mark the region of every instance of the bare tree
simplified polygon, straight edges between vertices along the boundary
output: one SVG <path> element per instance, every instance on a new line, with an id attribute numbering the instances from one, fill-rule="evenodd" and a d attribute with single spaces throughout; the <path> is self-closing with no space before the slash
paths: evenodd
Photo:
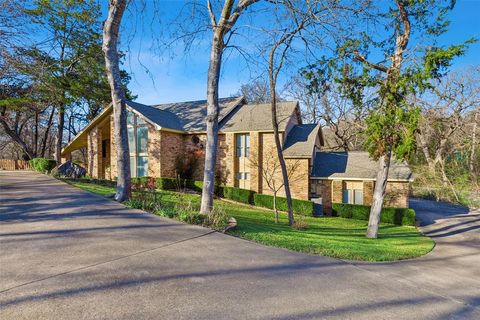
<path id="1" fill-rule="evenodd" d="M 234 6 L 235 0 L 225 0 L 219 19 L 217 19 L 210 0 L 207 0 L 207 6 L 210 18 L 211 27 L 213 32 L 207 83 L 207 109 L 206 128 L 207 138 L 205 152 L 204 185 L 203 185 L 201 207 L 201 213 L 207 214 L 212 211 L 213 205 L 214 182 L 215 176 L 215 168 L 217 155 L 218 137 L 218 119 L 220 110 L 218 100 L 218 92 L 220 72 L 222 63 L 222 56 L 233 33 L 232 29 L 242 13 L 257 0 L 241 0 Z"/>
<path id="2" fill-rule="evenodd" d="M 472 177 L 472 180 L 476 182 L 478 179 L 478 174 L 477 172 L 479 164 L 476 160 L 476 155 L 477 139 L 477 135 L 478 125 L 480 121 L 480 107 L 477 107 L 477 109 L 473 118 L 472 132 L 471 137 L 471 149 L 470 154 L 469 165 L 470 173 Z"/>
<path id="3" fill-rule="evenodd" d="M 279 159 L 276 153 L 276 148 L 272 146 L 272 148 L 263 151 L 261 158 L 258 154 L 253 154 L 249 161 L 251 167 L 259 169 L 261 172 L 262 178 L 266 185 L 273 195 L 273 206 L 275 221 L 275 223 L 278 223 L 277 194 L 285 186 L 285 182 L 282 176 L 281 168 Z M 297 174 L 300 163 L 297 159 L 296 161 L 287 162 L 286 166 L 288 178 L 288 182 L 295 182 L 305 178 Z"/>
<path id="4" fill-rule="evenodd" d="M 103 35 L 103 51 L 105 55 L 106 68 L 108 80 L 111 90 L 114 119 L 114 137 L 117 155 L 117 169 L 118 173 L 117 184 L 117 191 L 114 199 L 120 202 L 130 198 L 131 190 L 131 178 L 128 139 L 127 126 L 126 99 L 121 77 L 119 66 L 119 58 L 117 46 L 121 21 L 124 12 L 126 8 L 126 0 L 110 0 L 107 20 L 105 21 Z"/>
<path id="5" fill-rule="evenodd" d="M 475 159 L 476 135 L 480 105 L 480 88 L 478 74 L 473 68 L 464 71 L 451 74 L 442 81 L 434 84 L 431 89 L 423 95 L 412 97 L 412 103 L 421 107 L 422 111 L 421 119 L 417 136 L 418 146 L 427 164 L 430 175 L 434 177 L 439 175 L 444 187 L 449 188 L 456 201 L 459 201 L 458 191 L 452 182 L 452 177 L 447 174 L 447 160 L 455 156 L 455 152 L 469 149 L 468 166 L 472 180 L 476 182 L 475 165 Z M 440 195 L 436 194 L 438 201 Z"/>
<path id="6" fill-rule="evenodd" d="M 302 75 L 298 75 L 291 79 L 287 86 L 286 90 L 289 96 L 299 101 L 302 108 L 303 108 L 302 117 L 305 123 L 322 123 L 324 126 L 324 134 L 330 138 L 326 140 L 332 144 L 327 146 L 332 149 L 337 150 L 353 151 L 361 149 L 362 145 L 361 133 L 365 128 L 364 118 L 366 117 L 368 109 L 368 100 L 361 107 L 353 105 L 350 100 L 342 91 L 339 84 L 333 83 L 323 84 L 321 88 L 312 86 L 306 78 Z"/>
<path id="7" fill-rule="evenodd" d="M 277 39 L 275 34 L 273 41 L 268 54 L 268 73 L 269 79 L 272 121 L 276 150 L 283 181 L 283 185 L 287 201 L 288 213 L 288 221 L 290 226 L 294 226 L 294 218 L 288 172 L 282 149 L 282 141 L 280 140 L 279 123 L 277 116 L 277 85 L 278 77 L 286 60 L 287 54 L 290 49 L 295 38 L 304 30 L 308 23 L 312 21 L 311 17 L 309 13 L 299 13 L 290 1 L 286 1 L 286 12 L 295 23 L 289 28 L 283 29 Z"/>
<path id="8" fill-rule="evenodd" d="M 268 81 L 261 79 L 257 79 L 251 82 L 241 85 L 240 89 L 236 94 L 244 97 L 248 103 L 270 103 L 270 97 L 269 86 Z"/>

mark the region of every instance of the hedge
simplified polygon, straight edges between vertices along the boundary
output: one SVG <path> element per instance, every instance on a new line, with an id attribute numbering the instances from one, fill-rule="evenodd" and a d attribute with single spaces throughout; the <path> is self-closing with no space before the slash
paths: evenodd
<path id="1" fill-rule="evenodd" d="M 231 200 L 248 204 L 253 204 L 254 202 L 254 196 L 255 192 L 251 190 L 244 189 L 232 187 L 222 187 L 223 191 L 223 197 Z"/>
<path id="2" fill-rule="evenodd" d="M 56 167 L 56 161 L 52 159 L 42 158 L 34 158 L 30 160 L 29 159 L 29 163 L 32 168 L 36 171 L 44 173 L 49 173 L 52 169 Z"/>
<path id="3" fill-rule="evenodd" d="M 409 208 L 382 208 L 381 217 L 381 222 L 399 225 L 415 225 L 415 220 L 416 214 L 414 210 Z M 345 218 L 350 218 L 360 220 L 369 220 L 370 210 L 371 206 L 358 205 L 350 204 L 332 203 L 332 211 L 333 215 Z"/>
<path id="4" fill-rule="evenodd" d="M 171 178 L 156 178 L 156 186 L 158 189 L 167 190 L 173 190 L 177 189 L 177 182 L 175 179 Z"/>
<path id="5" fill-rule="evenodd" d="M 314 216 L 314 202 L 306 200 L 292 199 L 292 208 L 294 213 L 309 216 Z M 254 198 L 254 205 L 271 209 L 273 209 L 273 196 L 269 195 L 255 193 Z M 278 210 L 283 211 L 288 211 L 288 208 L 286 198 L 280 197 L 276 197 L 276 206 Z"/>

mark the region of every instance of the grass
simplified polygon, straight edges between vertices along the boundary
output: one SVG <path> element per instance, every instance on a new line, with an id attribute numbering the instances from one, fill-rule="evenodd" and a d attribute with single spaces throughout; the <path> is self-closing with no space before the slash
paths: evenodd
<path id="1" fill-rule="evenodd" d="M 219 200 L 215 200 L 215 205 L 223 207 L 229 216 L 234 216 L 238 224 L 236 229 L 231 234 L 246 239 L 263 244 L 311 254 L 315 254 L 349 260 L 382 261 L 390 261 L 406 259 L 422 256 L 432 250 L 434 246 L 434 241 L 420 233 L 415 227 L 381 224 L 378 239 L 367 239 L 365 235 L 368 222 L 364 221 L 334 217 L 303 217 L 308 227 L 304 230 L 297 230 L 288 226 L 288 220 L 286 214 L 280 214 L 279 224 L 274 224 L 273 213 L 259 208 Z M 71 184 L 84 190 L 105 196 L 114 193 L 115 189 L 111 187 L 82 182 L 70 182 Z M 164 203 L 173 203 L 178 200 L 179 193 L 168 191 L 158 191 L 158 200 Z M 185 199 L 194 203 L 200 203 L 200 196 L 192 194 L 179 194 Z"/>

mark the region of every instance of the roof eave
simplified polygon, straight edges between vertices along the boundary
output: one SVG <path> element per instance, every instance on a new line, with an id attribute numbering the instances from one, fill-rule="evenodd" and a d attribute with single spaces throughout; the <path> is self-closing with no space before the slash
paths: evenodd
<path id="1" fill-rule="evenodd" d="M 376 178 L 368 178 L 348 177 L 330 177 L 332 176 L 326 177 L 322 177 L 310 176 L 310 179 L 321 180 L 342 180 L 361 181 L 376 181 Z M 387 179 L 388 182 L 413 182 L 414 180 L 413 178 L 405 179 L 401 179 L 395 178 L 397 179 Z"/>
<path id="2" fill-rule="evenodd" d="M 72 145 L 82 136 L 87 133 L 87 131 L 91 130 L 96 124 L 102 120 L 103 120 L 104 116 L 113 109 L 113 105 L 114 104 L 110 103 L 107 108 L 106 108 L 81 130 L 63 149 L 62 147 L 61 155 L 71 152 L 78 149 L 69 150 Z"/>

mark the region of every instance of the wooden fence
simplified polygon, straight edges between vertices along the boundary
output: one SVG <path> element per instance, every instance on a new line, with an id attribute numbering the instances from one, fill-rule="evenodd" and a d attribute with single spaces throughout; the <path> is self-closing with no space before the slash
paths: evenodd
<path id="1" fill-rule="evenodd" d="M 2 159 L 0 159 L 0 170 L 30 170 L 31 168 L 28 162 L 29 161 L 22 160 Z"/>

